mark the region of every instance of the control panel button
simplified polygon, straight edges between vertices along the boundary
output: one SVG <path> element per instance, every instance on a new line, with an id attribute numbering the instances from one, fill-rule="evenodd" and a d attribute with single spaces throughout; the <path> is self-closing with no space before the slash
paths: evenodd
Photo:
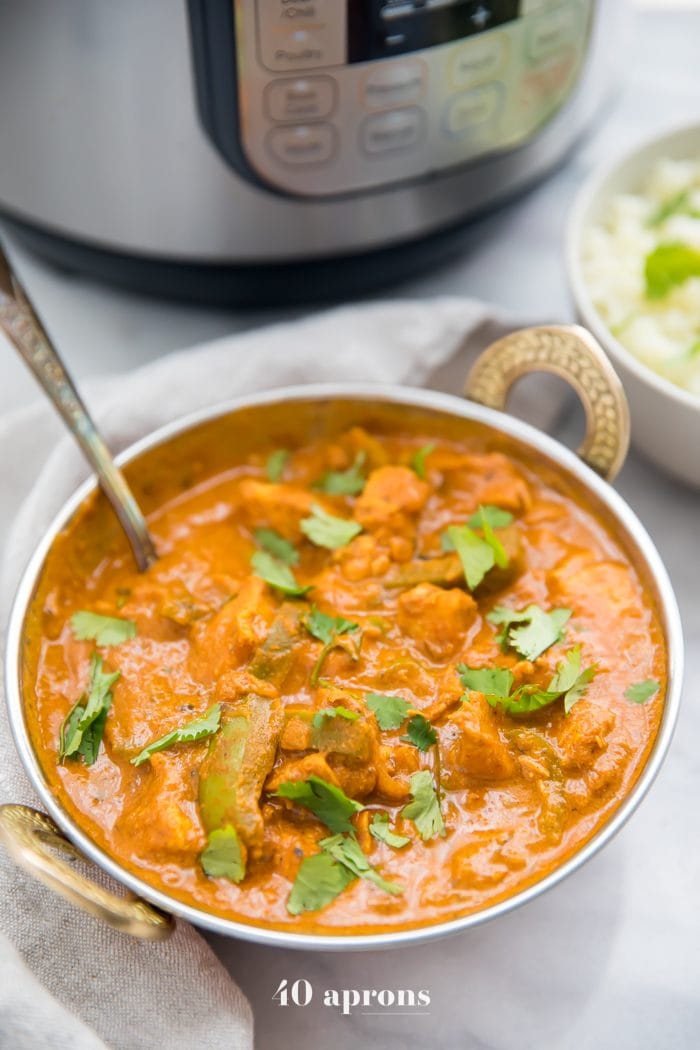
<path id="1" fill-rule="evenodd" d="M 262 62 L 269 70 L 283 72 L 346 64 L 346 29 L 347 15 L 345 3 L 338 5 L 337 0 L 258 0 L 256 5 L 259 48 Z"/>
<path id="2" fill-rule="evenodd" d="M 449 100 L 445 110 L 444 124 L 447 131 L 451 134 L 457 136 L 465 135 L 480 129 L 485 125 L 492 123 L 500 113 L 503 103 L 504 92 L 501 83 L 489 83 L 474 88 L 469 91 L 460 93 Z"/>
<path id="3" fill-rule="evenodd" d="M 421 60 L 407 60 L 409 61 L 386 63 L 370 70 L 364 81 L 364 97 L 367 107 L 371 109 L 384 109 L 396 106 L 403 106 L 418 101 L 425 91 L 427 82 L 427 68 Z"/>
<path id="4" fill-rule="evenodd" d="M 579 11 L 577 6 L 565 5 L 554 9 L 536 18 L 531 19 L 528 24 L 527 37 L 527 56 L 534 61 L 538 61 L 554 53 L 566 45 L 576 41 L 579 33 Z"/>
<path id="5" fill-rule="evenodd" d="M 469 88 L 481 82 L 491 80 L 500 73 L 505 64 L 505 58 L 508 41 L 504 34 L 498 33 L 476 38 L 458 47 L 452 54 L 449 63 L 449 78 L 452 86 L 457 89 Z"/>
<path id="6" fill-rule="evenodd" d="M 336 132 L 332 124 L 322 123 L 321 124 L 281 126 L 273 129 L 268 136 L 268 145 L 273 155 L 284 164 L 297 166 L 304 165 L 322 164 L 330 160 L 336 150 Z"/>
<path id="7" fill-rule="evenodd" d="M 424 112 L 416 107 L 405 109 L 393 110 L 367 117 L 361 127 L 361 141 L 364 151 L 371 156 L 399 150 L 409 149 L 417 144 L 423 136 L 426 121 Z"/>
<path id="8" fill-rule="evenodd" d="M 274 81 L 268 84 L 265 91 L 265 108 L 268 116 L 273 120 L 279 122 L 315 120 L 329 116 L 334 110 L 336 102 L 336 84 L 329 76 L 314 76 L 310 77 L 288 78 Z"/>

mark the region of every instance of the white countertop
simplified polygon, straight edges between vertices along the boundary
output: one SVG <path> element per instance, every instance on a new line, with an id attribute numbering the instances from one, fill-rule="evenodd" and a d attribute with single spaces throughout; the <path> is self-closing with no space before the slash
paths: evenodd
<path id="1" fill-rule="evenodd" d="M 566 883 L 515 914 L 448 941 L 393 953 L 331 955 L 277 951 L 211 938 L 255 1008 L 258 1047 L 269 1050 L 292 1046 L 393 1048 L 416 1047 L 563 1050 L 596 1048 L 694 1050 L 700 1040 L 700 910 L 697 906 L 698 855 L 688 858 L 687 843 L 697 839 L 700 774 L 693 742 L 700 740 L 697 688 L 700 683 L 700 560 L 697 549 L 700 495 L 675 484 L 632 453 L 617 485 L 651 531 L 667 564 L 679 597 L 688 647 L 685 705 L 669 760 L 642 809 L 615 842 Z M 627 68 L 625 89 L 605 119 L 560 171 L 528 196 L 473 225 L 459 259 L 390 293 L 401 297 L 464 294 L 497 302 L 533 319 L 555 320 L 571 318 L 562 264 L 561 234 L 568 206 L 583 177 L 598 162 L 659 127 L 698 118 L 700 15 L 668 13 L 643 16 L 631 48 L 619 53 Z M 290 314 L 218 311 L 149 300 L 97 286 L 78 276 L 55 271 L 18 249 L 14 257 L 29 290 L 77 378 L 126 370 L 168 351 Z M 426 1016 L 366 1016 L 356 1009 L 349 1018 L 317 1002 L 326 988 L 430 989 L 431 1003 Z M 0 347 L 0 414 L 32 399 L 36 391 L 14 355 Z M 316 994 L 312 1006 L 283 1008 L 271 999 L 280 981 L 309 978 Z"/>

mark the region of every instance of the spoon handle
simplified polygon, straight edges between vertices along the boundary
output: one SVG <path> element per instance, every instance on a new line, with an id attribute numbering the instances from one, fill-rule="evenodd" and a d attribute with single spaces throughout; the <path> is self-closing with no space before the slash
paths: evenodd
<path id="1" fill-rule="evenodd" d="M 98 478 L 100 485 L 111 504 L 129 541 L 139 570 L 143 571 L 156 560 L 157 555 L 143 515 L 122 473 L 116 466 L 108 448 L 96 428 L 71 379 L 29 299 L 13 272 L 0 246 L 0 327 L 38 380 L 78 442 Z"/>

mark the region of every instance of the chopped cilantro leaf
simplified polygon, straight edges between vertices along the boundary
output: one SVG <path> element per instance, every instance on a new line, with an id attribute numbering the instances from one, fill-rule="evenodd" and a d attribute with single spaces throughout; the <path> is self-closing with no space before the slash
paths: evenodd
<path id="1" fill-rule="evenodd" d="M 321 852 L 303 860 L 300 866 L 287 903 L 287 909 L 290 914 L 297 915 L 307 911 L 317 911 L 331 903 L 356 877 L 353 873 L 334 859 L 329 853 Z"/>
<path id="2" fill-rule="evenodd" d="M 87 690 L 68 713 L 61 727 L 59 737 L 59 759 L 79 755 L 87 765 L 91 765 L 96 759 L 104 730 L 107 714 L 112 702 L 112 687 L 121 672 L 103 673 L 102 657 L 93 653 L 90 663 L 90 676 Z"/>
<path id="3" fill-rule="evenodd" d="M 252 555 L 251 562 L 253 573 L 275 588 L 290 596 L 301 596 L 307 593 L 312 587 L 299 585 L 290 567 L 266 551 L 257 551 Z"/>
<path id="4" fill-rule="evenodd" d="M 628 687 L 624 693 L 625 698 L 634 703 L 643 704 L 653 697 L 659 690 L 660 686 L 659 682 L 653 679 L 649 679 L 634 684 Z"/>
<path id="5" fill-rule="evenodd" d="M 313 487 L 329 495 L 358 495 L 364 488 L 366 480 L 362 472 L 362 468 L 365 462 L 366 456 L 364 452 L 359 451 L 352 466 L 344 471 L 328 471 Z"/>
<path id="6" fill-rule="evenodd" d="M 383 842 L 393 848 L 400 849 L 407 845 L 412 840 L 407 836 L 401 835 L 391 830 L 389 816 L 386 812 L 376 812 L 373 817 L 369 827 L 370 834 L 379 841 Z"/>
<path id="7" fill-rule="evenodd" d="M 496 639 L 501 643 L 509 645 L 526 659 L 533 661 L 547 649 L 564 637 L 564 628 L 571 615 L 571 609 L 559 608 L 546 612 L 534 603 L 519 611 L 500 606 L 495 608 L 486 616 L 490 623 L 503 626 Z"/>
<path id="8" fill-rule="evenodd" d="M 204 715 L 177 728 L 157 739 L 143 749 L 135 758 L 131 759 L 131 765 L 138 766 L 149 760 L 152 755 L 168 748 L 175 744 L 195 742 L 212 735 L 218 731 L 220 725 L 221 707 L 220 703 L 215 703 Z"/>
<path id="9" fill-rule="evenodd" d="M 319 844 L 324 852 L 328 853 L 351 873 L 356 876 L 370 881 L 383 891 L 393 895 L 399 895 L 403 893 L 403 887 L 386 879 L 371 865 L 354 837 L 337 834 L 332 837 L 321 840 Z"/>
<path id="10" fill-rule="evenodd" d="M 446 531 L 446 539 L 443 543 L 443 549 L 455 549 L 462 564 L 466 582 L 470 590 L 475 590 L 495 564 L 507 566 L 507 557 L 501 543 L 495 537 L 491 528 L 482 538 L 466 525 L 451 525 Z"/>
<path id="11" fill-rule="evenodd" d="M 106 616 L 82 609 L 71 616 L 71 624 L 74 635 L 79 640 L 92 640 L 101 646 L 111 646 L 120 644 L 134 637 L 137 632 L 136 624 L 132 621 L 121 618 Z"/>
<path id="12" fill-rule="evenodd" d="M 411 705 L 400 697 L 371 693 L 366 696 L 367 707 L 373 712 L 381 730 L 393 730 L 399 728 L 406 718 Z"/>
<path id="13" fill-rule="evenodd" d="M 485 694 L 509 695 L 513 684 L 513 674 L 508 668 L 471 668 L 464 664 L 458 665 L 458 671 L 462 685 L 467 689 Z"/>
<path id="14" fill-rule="evenodd" d="M 230 825 L 209 832 L 207 844 L 200 856 L 200 862 L 205 874 L 211 877 L 222 877 L 227 878 L 236 883 L 241 882 L 245 875 L 246 863 L 244 851 L 235 828 Z"/>
<path id="15" fill-rule="evenodd" d="M 302 781 L 290 781 L 282 783 L 274 794 L 297 803 L 308 809 L 334 833 L 340 833 L 353 830 L 349 818 L 363 809 L 362 804 L 347 797 L 343 791 L 319 777 L 313 775 Z"/>
<path id="16" fill-rule="evenodd" d="M 410 775 L 409 782 L 412 801 L 401 810 L 401 817 L 412 820 L 423 840 L 427 841 L 437 836 L 445 837 L 446 831 L 438 798 L 431 773 L 426 769 Z"/>
<path id="17" fill-rule="evenodd" d="M 265 468 L 267 476 L 270 482 L 276 483 L 280 481 L 290 454 L 286 449 L 276 449 L 267 457 Z"/>
<path id="18" fill-rule="evenodd" d="M 426 458 L 433 452 L 436 447 L 434 443 L 430 443 L 421 447 L 413 456 L 411 460 L 411 466 L 418 477 L 422 480 L 426 480 Z"/>
<path id="19" fill-rule="evenodd" d="M 359 523 L 334 516 L 328 513 L 316 503 L 311 506 L 311 515 L 303 519 L 300 524 L 301 530 L 315 545 L 334 550 L 347 544 L 362 531 L 362 527 Z"/>
<path id="20" fill-rule="evenodd" d="M 509 512 L 497 506 L 491 505 L 479 506 L 477 511 L 469 520 L 467 524 L 472 528 L 478 529 L 483 527 L 483 522 L 486 521 L 492 529 L 505 528 L 513 522 L 513 515 Z"/>
<path id="21" fill-rule="evenodd" d="M 410 743 L 423 752 L 427 751 L 437 742 L 437 734 L 430 721 L 420 714 L 416 714 L 409 721 L 407 727 L 407 734 L 401 737 L 401 740 Z"/>
<path id="22" fill-rule="evenodd" d="M 646 285 L 646 295 L 648 299 L 662 299 L 675 287 L 679 286 L 692 277 L 700 276 L 700 250 L 680 242 L 673 242 L 659 245 L 648 254 L 645 261 L 644 273 Z"/>
<path id="23" fill-rule="evenodd" d="M 326 657 L 333 648 L 339 645 L 339 638 L 343 635 L 353 633 L 358 630 L 359 625 L 342 617 L 334 617 L 319 610 L 316 606 L 312 606 L 310 613 L 304 618 L 303 622 L 310 634 L 324 644 L 311 672 L 310 680 L 312 685 L 317 685 L 322 667 Z M 356 652 L 355 659 L 360 655 Z"/>
<path id="24" fill-rule="evenodd" d="M 271 528 L 260 528 L 255 531 L 254 536 L 256 543 L 264 550 L 285 564 L 291 566 L 298 564 L 299 560 L 299 555 L 293 544 Z"/>
<path id="25" fill-rule="evenodd" d="M 314 714 L 312 721 L 313 727 L 317 729 L 321 728 L 325 720 L 340 717 L 350 721 L 354 721 L 359 719 L 359 713 L 351 710 L 341 705 L 333 707 L 327 707 L 323 708 Z"/>
<path id="26" fill-rule="evenodd" d="M 486 700 L 494 708 L 500 707 L 508 713 L 514 715 L 527 714 L 548 706 L 563 697 L 565 713 L 568 714 L 574 705 L 584 694 L 586 688 L 596 673 L 596 665 L 592 665 L 581 672 L 581 650 L 579 645 L 565 654 L 564 659 L 558 664 L 555 672 L 546 690 L 534 684 L 524 684 L 511 693 L 509 690 L 500 694 L 486 694 Z"/>

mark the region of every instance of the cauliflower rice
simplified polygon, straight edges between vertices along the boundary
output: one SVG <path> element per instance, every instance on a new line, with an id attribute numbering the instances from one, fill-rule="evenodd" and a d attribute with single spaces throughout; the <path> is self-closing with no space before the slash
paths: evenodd
<path id="1" fill-rule="evenodd" d="M 648 255 L 661 245 L 682 245 L 700 253 L 700 160 L 664 160 L 655 163 L 642 194 L 620 193 L 611 199 L 604 222 L 585 231 L 582 246 L 582 270 L 593 304 L 613 335 L 637 358 L 656 372 L 700 398 L 700 276 L 689 276 L 658 299 L 647 295 L 645 268 Z"/>

